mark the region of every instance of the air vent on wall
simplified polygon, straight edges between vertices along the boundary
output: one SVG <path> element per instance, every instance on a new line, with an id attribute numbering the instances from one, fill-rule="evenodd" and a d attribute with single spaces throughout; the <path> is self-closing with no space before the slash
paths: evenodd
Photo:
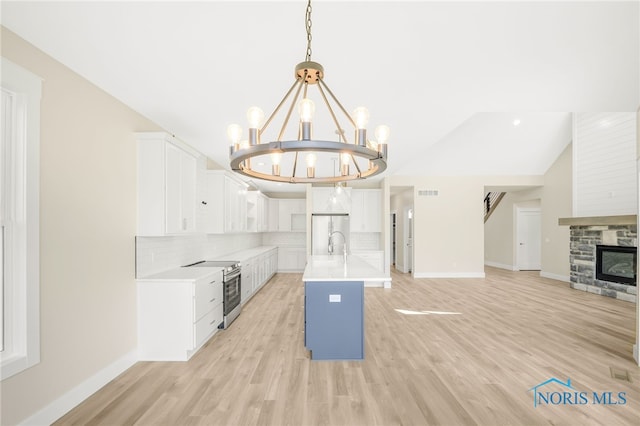
<path id="1" fill-rule="evenodd" d="M 439 191 L 435 189 L 430 189 L 428 190 L 419 190 L 418 193 L 419 196 L 429 196 L 434 197 L 439 195 Z"/>

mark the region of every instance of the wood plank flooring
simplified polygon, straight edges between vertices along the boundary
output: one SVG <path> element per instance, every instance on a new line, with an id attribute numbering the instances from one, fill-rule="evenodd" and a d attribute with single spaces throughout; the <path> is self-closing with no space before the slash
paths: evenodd
<path id="1" fill-rule="evenodd" d="M 640 373 L 631 356 L 635 326 L 635 304 L 570 289 L 566 283 L 540 278 L 537 272 L 512 272 L 487 267 L 486 279 L 411 279 L 409 275 L 393 273 L 393 289 L 365 288 L 365 361 L 350 362 L 311 361 L 303 343 L 303 287 L 300 274 L 277 274 L 243 309 L 242 314 L 228 330 L 219 332 L 189 362 L 140 362 L 63 417 L 55 425 L 493 425 L 589 424 L 616 425 L 636 424 L 640 416 Z M 569 378 L 576 391 L 626 393 L 626 405 L 533 405 L 532 387 L 552 377 L 565 381 Z M 610 367 L 629 372 L 631 382 L 611 378 Z M 425 311 L 441 313 L 416 314 Z"/>

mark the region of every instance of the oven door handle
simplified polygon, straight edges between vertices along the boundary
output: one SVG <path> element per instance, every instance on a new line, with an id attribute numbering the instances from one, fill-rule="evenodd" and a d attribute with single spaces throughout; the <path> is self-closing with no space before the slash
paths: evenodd
<path id="1" fill-rule="evenodd" d="M 241 276 L 241 272 L 239 269 L 238 271 L 233 273 L 230 275 L 228 275 L 224 276 L 224 281 L 227 282 L 228 282 L 236 278 Z"/>

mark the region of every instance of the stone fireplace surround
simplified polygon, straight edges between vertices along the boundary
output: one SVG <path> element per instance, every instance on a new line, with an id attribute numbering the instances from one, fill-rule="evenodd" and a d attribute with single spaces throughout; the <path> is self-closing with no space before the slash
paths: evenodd
<path id="1" fill-rule="evenodd" d="M 637 247 L 637 233 L 636 216 L 609 216 L 605 217 L 583 218 L 572 218 L 560 219 L 559 225 L 570 225 L 570 284 L 571 288 L 636 303 L 637 286 L 600 280 L 596 279 L 596 245 L 625 246 Z"/>

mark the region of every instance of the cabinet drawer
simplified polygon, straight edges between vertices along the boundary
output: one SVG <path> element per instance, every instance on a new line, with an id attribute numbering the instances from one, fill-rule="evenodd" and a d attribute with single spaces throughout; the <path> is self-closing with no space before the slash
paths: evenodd
<path id="1" fill-rule="evenodd" d="M 216 331 L 218 326 L 223 320 L 223 305 L 219 304 L 212 310 L 206 314 L 194 324 L 194 348 L 197 348 L 203 344 L 207 339 L 211 335 Z"/>
<path id="2" fill-rule="evenodd" d="M 194 322 L 199 320 L 204 315 L 215 307 L 223 302 L 223 294 L 222 275 L 216 274 L 214 278 L 203 282 L 198 282 L 195 284 L 194 311 Z"/>

